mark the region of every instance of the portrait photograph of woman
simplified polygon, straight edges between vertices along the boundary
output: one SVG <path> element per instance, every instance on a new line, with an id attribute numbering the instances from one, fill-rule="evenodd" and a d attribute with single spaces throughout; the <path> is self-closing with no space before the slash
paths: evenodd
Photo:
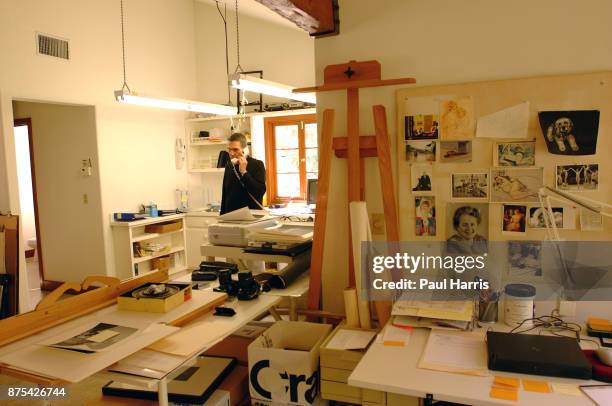
<path id="1" fill-rule="evenodd" d="M 468 254 L 481 254 L 487 251 L 488 225 L 488 204 L 482 204 L 452 203 L 447 205 L 447 250 L 449 253 Z"/>

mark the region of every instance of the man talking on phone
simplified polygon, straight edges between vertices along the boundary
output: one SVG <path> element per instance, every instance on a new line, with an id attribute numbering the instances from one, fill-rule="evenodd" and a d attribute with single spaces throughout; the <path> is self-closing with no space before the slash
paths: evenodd
<path id="1" fill-rule="evenodd" d="M 252 157 L 248 156 L 247 143 L 246 137 L 240 133 L 233 133 L 228 139 L 228 151 L 230 159 L 225 167 L 220 214 L 224 214 L 245 207 L 252 209 L 262 209 L 262 202 L 266 189 L 265 178 L 266 180 L 265 168 L 263 162 Z"/>

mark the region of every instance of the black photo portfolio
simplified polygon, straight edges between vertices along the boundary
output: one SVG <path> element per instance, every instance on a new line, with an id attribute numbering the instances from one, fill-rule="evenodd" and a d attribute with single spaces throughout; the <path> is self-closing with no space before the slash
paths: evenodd
<path id="1" fill-rule="evenodd" d="M 203 404 L 213 393 L 231 372 L 237 363 L 235 358 L 204 356 L 199 356 L 193 363 L 180 367 L 175 376 L 168 383 L 168 400 L 177 403 L 186 403 Z M 158 400 L 158 394 L 155 390 L 112 381 L 102 388 L 102 393 L 106 395 L 153 400 Z"/>
<path id="2" fill-rule="evenodd" d="M 517 334 L 488 331 L 487 336 L 488 368 L 493 370 L 540 375 L 585 379 L 592 379 L 592 366 L 582 351 L 576 339 L 568 337 L 549 336 L 526 334 Z"/>

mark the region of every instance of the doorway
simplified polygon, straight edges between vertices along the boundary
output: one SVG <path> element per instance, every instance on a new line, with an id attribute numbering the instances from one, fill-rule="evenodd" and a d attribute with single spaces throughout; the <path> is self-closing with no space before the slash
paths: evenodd
<path id="1" fill-rule="evenodd" d="M 21 210 L 21 226 L 25 244 L 26 264 L 26 270 L 30 292 L 30 303 L 35 304 L 42 298 L 41 286 L 44 280 L 44 272 L 43 259 L 41 247 L 42 243 L 40 236 L 37 192 L 36 187 L 36 178 L 31 118 L 14 119 L 14 130 L 17 172 L 19 188 L 19 199 Z"/>

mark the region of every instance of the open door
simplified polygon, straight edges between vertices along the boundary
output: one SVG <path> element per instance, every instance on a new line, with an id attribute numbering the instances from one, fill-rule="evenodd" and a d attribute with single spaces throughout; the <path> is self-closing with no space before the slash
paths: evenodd
<path id="1" fill-rule="evenodd" d="M 39 217 L 36 184 L 36 177 L 32 130 L 32 122 L 30 118 L 14 119 L 14 131 L 19 192 L 22 232 L 24 237 L 26 256 L 27 272 L 31 287 L 41 287 L 44 280 L 44 272 L 43 257 L 41 248 L 42 244 L 39 227 Z M 36 265 L 38 278 L 30 272 L 36 272 Z"/>

